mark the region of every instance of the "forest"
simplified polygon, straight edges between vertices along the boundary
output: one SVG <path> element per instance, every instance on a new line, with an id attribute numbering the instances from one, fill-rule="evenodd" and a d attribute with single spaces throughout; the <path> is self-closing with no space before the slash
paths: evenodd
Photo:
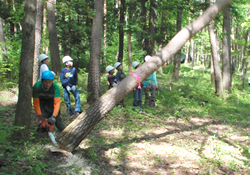
<path id="1" fill-rule="evenodd" d="M 0 40 L 1 46 L 0 63 L 0 129 L 0 174 L 130 174 L 250 174 L 250 113 L 248 109 L 250 104 L 249 39 L 249 0 L 174 0 L 170 1 L 140 0 L 67 0 L 0 0 Z M 40 63 L 38 57 L 42 54 L 47 54 L 50 60 L 49 67 L 55 74 L 53 82 L 60 88 L 60 115 L 66 128 L 61 132 L 55 127 L 53 132 L 58 146 L 52 143 L 47 133 L 37 133 L 38 122 L 33 100 L 33 85 L 40 81 Z M 78 75 L 77 87 L 81 102 L 81 115 L 68 115 L 60 73 L 65 66 L 63 60 L 64 56 L 71 56 Z M 143 82 L 155 71 L 158 83 L 155 96 L 156 100 L 154 108 L 147 105 Z M 114 87 L 109 90 L 107 66 L 115 66 L 116 61 L 122 63 L 126 77 Z M 135 88 L 139 87 L 138 82 L 143 84 L 142 109 L 133 106 Z M 135 70 L 132 64 L 136 60 L 141 66 Z M 73 106 L 77 104 L 72 94 L 70 100 Z M 148 62 L 144 60 L 146 55 L 153 56 Z"/>

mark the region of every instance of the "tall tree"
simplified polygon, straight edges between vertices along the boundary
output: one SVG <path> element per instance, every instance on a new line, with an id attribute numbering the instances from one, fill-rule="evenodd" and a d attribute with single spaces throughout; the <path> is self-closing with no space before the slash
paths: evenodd
<path id="1" fill-rule="evenodd" d="M 36 21 L 35 38 L 34 58 L 33 73 L 33 85 L 35 84 L 38 79 L 39 75 L 39 63 L 38 58 L 40 54 L 41 45 L 42 35 L 42 29 L 43 13 L 43 9 L 44 1 L 42 0 L 37 0 L 37 4 Z"/>
<path id="2" fill-rule="evenodd" d="M 33 69 L 31 69 L 33 66 L 34 49 L 35 39 L 35 31 L 36 9 L 36 0 L 24 0 L 24 14 L 22 32 L 23 34 L 22 45 L 20 62 L 19 85 L 19 89 L 17 106 L 16 110 L 15 115 L 14 125 L 24 127 L 16 132 L 12 135 L 16 139 L 20 139 L 27 140 L 30 135 L 29 129 L 30 129 L 31 114 L 32 82 Z"/>
<path id="3" fill-rule="evenodd" d="M 231 17 L 230 6 L 227 6 L 223 11 L 223 36 L 222 55 L 222 69 L 223 85 L 223 89 L 230 93 L 231 91 L 232 74 L 231 61 L 231 41 L 230 37 L 231 31 Z"/>
<path id="4" fill-rule="evenodd" d="M 122 64 L 123 58 L 124 42 L 124 29 L 123 31 L 124 23 L 124 18 L 125 4 L 125 0 L 119 0 L 119 9 L 120 7 L 119 14 L 119 22 L 120 20 L 119 27 L 119 49 L 118 62 L 121 62 Z"/>
<path id="5" fill-rule="evenodd" d="M 51 58 L 52 66 L 52 70 L 57 74 L 55 75 L 59 75 L 61 70 L 61 65 L 59 49 L 58 44 L 57 30 L 56 25 L 55 14 L 55 10 L 56 0 L 48 0 L 47 4 L 48 20 L 48 24 L 49 38 Z"/>
<path id="6" fill-rule="evenodd" d="M 177 81 L 179 78 L 179 74 L 181 62 L 181 48 L 174 57 L 174 67 L 171 77 L 172 80 Z M 182 5 L 178 5 L 177 8 L 177 33 L 181 30 L 182 20 L 183 7 Z"/>
<path id="7" fill-rule="evenodd" d="M 138 79 L 132 75 L 128 75 L 127 77 L 116 86 L 107 91 L 105 94 L 86 110 L 86 112 L 81 114 L 59 134 L 56 138 L 56 140 L 60 147 L 71 152 L 75 149 L 78 145 L 103 118 L 114 108 L 117 103 L 118 103 L 135 88 L 138 84 Z M 180 31 L 165 47 L 148 61 L 143 64 L 137 69 L 133 72 L 137 75 L 139 75 L 139 81 L 143 81 L 168 60 L 173 55 L 182 48 L 187 41 L 199 31 L 207 25 L 231 0 L 218 0 L 215 4 L 207 9 L 199 18 L 189 25 Z"/>
<path id="8" fill-rule="evenodd" d="M 215 81 L 216 93 L 220 96 L 222 94 L 223 88 L 222 90 L 222 85 L 221 70 L 219 60 L 219 54 L 217 52 L 216 40 L 214 32 L 213 21 L 211 21 L 208 26 L 210 40 L 211 48 L 211 54 L 212 52 L 211 60 L 211 64 L 214 64 L 211 67 L 213 68 L 214 76 L 213 76 Z M 206 2 L 209 6 L 210 3 L 210 0 L 206 0 Z"/>
<path id="9" fill-rule="evenodd" d="M 100 88 L 101 90 L 100 79 L 100 58 L 101 52 L 102 38 L 103 12 L 104 0 L 96 0 L 95 3 L 94 7 L 95 11 L 96 12 L 94 17 L 92 26 L 91 43 L 90 62 L 88 78 L 88 93 L 89 91 L 88 99 L 88 103 L 92 104 L 93 103 L 100 97 L 101 93 Z"/>
<path id="10" fill-rule="evenodd" d="M 149 17 L 149 23 L 148 34 L 145 38 L 145 47 L 147 54 L 147 55 L 151 55 L 151 57 L 154 53 L 154 43 L 155 27 L 155 21 L 156 15 L 155 13 L 156 5 L 154 0 L 150 0 L 150 4 Z"/>
<path id="11" fill-rule="evenodd" d="M 133 7 L 133 0 L 130 0 L 130 2 L 128 6 L 128 53 L 129 67 L 128 65 L 129 69 L 129 72 L 132 72 L 132 67 L 131 69 L 132 63 L 132 49 L 131 42 L 132 32 L 130 24 L 131 26 L 132 24 L 132 19 L 134 10 Z"/>
<path id="12" fill-rule="evenodd" d="M 0 62 L 2 60 L 7 61 L 7 51 L 5 43 L 4 31 L 3 28 L 2 19 L 0 16 L 0 38 L 1 52 L 2 57 L 0 58 Z"/>

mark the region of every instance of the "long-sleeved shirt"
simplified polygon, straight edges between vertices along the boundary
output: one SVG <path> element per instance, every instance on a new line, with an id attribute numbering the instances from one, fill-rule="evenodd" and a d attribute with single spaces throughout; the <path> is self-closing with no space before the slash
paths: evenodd
<path id="1" fill-rule="evenodd" d="M 69 69 L 63 68 L 61 71 L 60 75 L 60 79 L 63 87 L 66 88 L 66 86 L 70 86 L 77 85 L 78 83 L 78 77 L 76 69 L 74 68 Z"/>
<path id="2" fill-rule="evenodd" d="M 38 81 L 33 87 L 33 102 L 36 113 L 39 117 L 41 115 L 44 117 L 50 117 L 53 115 L 57 116 L 59 112 L 60 104 L 60 90 L 58 86 L 53 82 L 49 90 L 44 90 L 43 86 L 41 81 Z"/>
<path id="3" fill-rule="evenodd" d="M 156 71 L 155 73 L 154 71 L 154 73 L 150 75 L 147 79 L 143 81 L 143 84 L 152 84 L 157 85 Z"/>

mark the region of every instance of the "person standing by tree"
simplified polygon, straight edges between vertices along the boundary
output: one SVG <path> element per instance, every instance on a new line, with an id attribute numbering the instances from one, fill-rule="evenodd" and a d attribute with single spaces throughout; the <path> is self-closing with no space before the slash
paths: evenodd
<path id="1" fill-rule="evenodd" d="M 74 96 L 75 100 L 75 115 L 79 115 L 81 111 L 80 107 L 81 109 L 80 95 L 76 87 L 76 86 L 78 83 L 78 75 L 75 67 L 73 67 L 73 59 L 69 56 L 64 56 L 62 61 L 65 66 L 66 67 L 62 69 L 60 75 L 60 79 L 63 87 L 64 99 L 67 106 L 67 112 L 71 115 L 73 114 L 70 101 L 70 94 L 71 92 Z"/>
<path id="2" fill-rule="evenodd" d="M 49 58 L 50 57 L 45 54 L 41 54 L 38 58 L 39 62 L 41 62 L 40 71 L 40 81 L 43 73 L 43 72 L 49 70 L 48 66 L 50 61 Z M 55 73 L 52 71 L 51 71 L 53 74 L 55 77 Z"/>
<path id="3" fill-rule="evenodd" d="M 142 109 L 142 101 L 143 91 L 141 87 L 141 83 L 140 81 L 138 86 L 139 87 L 137 87 L 133 90 L 134 96 L 133 106 L 141 108 L 139 112 L 141 113 L 143 112 Z M 140 63 L 138 61 L 134 61 L 132 64 L 133 68 L 136 69 L 140 67 Z M 139 77 L 136 74 L 132 73 L 130 73 L 138 79 L 139 82 Z"/>
<path id="4" fill-rule="evenodd" d="M 36 113 L 37 114 L 39 123 L 46 118 L 48 123 L 52 124 L 50 125 L 55 125 L 59 131 L 59 132 L 63 131 L 65 127 L 61 119 L 60 114 L 60 90 L 58 86 L 53 82 L 54 78 L 54 74 L 51 71 L 47 70 L 45 71 L 44 71 L 41 77 L 41 81 L 38 81 L 33 87 L 33 102 Z"/>
<path id="5" fill-rule="evenodd" d="M 114 66 L 118 71 L 116 74 L 116 78 L 118 82 L 118 83 L 123 80 L 126 76 L 124 72 L 123 71 L 123 67 L 122 63 L 118 62 L 117 61 L 114 65 Z"/>
<path id="6" fill-rule="evenodd" d="M 115 68 L 113 66 L 109 65 L 106 67 L 106 71 L 109 73 L 108 77 L 108 81 L 109 89 L 110 89 L 116 85 L 118 84 L 116 77 L 113 75 L 115 72 Z"/>
<path id="7" fill-rule="evenodd" d="M 158 88 L 156 74 L 156 72 L 155 72 L 149 76 L 145 81 L 143 81 L 145 96 L 145 105 L 149 105 L 151 107 L 156 107 L 155 102 L 155 96 L 156 88 Z M 151 60 L 151 56 L 149 55 L 147 55 L 144 60 L 146 63 L 150 58 Z"/>

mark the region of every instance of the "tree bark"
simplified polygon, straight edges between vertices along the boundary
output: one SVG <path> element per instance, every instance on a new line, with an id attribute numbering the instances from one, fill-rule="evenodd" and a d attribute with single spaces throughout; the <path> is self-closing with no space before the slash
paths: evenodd
<path id="1" fill-rule="evenodd" d="M 96 12 L 94 17 L 92 26 L 91 43 L 90 62 L 88 78 L 88 90 L 89 94 L 87 99 L 89 104 L 93 104 L 99 98 L 101 94 L 100 69 L 100 58 L 101 52 L 102 38 L 103 12 L 104 0 L 96 0 L 95 2 L 95 6 L 94 8 Z"/>
<path id="2" fill-rule="evenodd" d="M 171 77 L 172 80 L 177 81 L 178 81 L 180 68 L 181 62 L 181 48 L 177 53 L 174 58 L 174 67 Z M 183 7 L 182 5 L 178 5 L 177 8 L 177 33 L 181 30 L 182 18 Z"/>
<path id="3" fill-rule="evenodd" d="M 216 93 L 220 96 L 221 96 L 223 91 L 222 84 L 221 70 L 219 60 L 219 54 L 217 53 L 216 38 L 214 32 L 213 21 L 211 21 L 208 26 L 209 36 L 210 37 L 211 51 L 212 56 L 211 57 L 211 63 L 214 65 L 210 67 L 214 69 L 214 79 L 215 80 L 211 79 L 211 83 L 212 82 L 214 81 L 215 85 Z M 210 1 L 211 0 L 206 0 L 207 3 L 211 4 Z"/>
<path id="4" fill-rule="evenodd" d="M 43 4 L 44 6 L 43 0 L 37 0 L 37 4 L 36 21 L 35 36 L 35 40 L 34 57 L 33 74 L 33 85 L 37 82 L 39 75 L 39 63 L 38 58 L 40 54 L 41 45 L 42 35 L 42 30 L 43 12 Z"/>
<path id="5" fill-rule="evenodd" d="M 125 0 L 119 0 L 120 4 L 119 2 L 120 7 L 120 11 L 119 16 L 120 14 L 119 21 L 120 21 L 119 28 L 119 49 L 118 62 L 121 62 L 122 64 L 123 60 L 123 56 L 124 40 L 124 30 L 123 32 L 124 18 L 125 4 Z"/>
<path id="6" fill-rule="evenodd" d="M 61 148 L 72 152 L 80 143 L 103 118 L 127 95 L 139 84 L 137 78 L 132 75 L 128 75 L 126 78 L 117 85 L 109 90 L 103 95 L 92 105 L 87 109 L 85 113 L 82 113 L 59 134 L 56 138 L 57 142 Z M 199 18 L 189 25 L 180 31 L 165 47 L 148 61 L 143 64 L 137 69 L 133 72 L 138 75 L 141 82 L 144 80 L 168 60 L 178 51 L 182 48 L 187 41 L 199 31 L 207 25 L 231 0 L 218 0 L 215 4 L 207 9 Z"/>
<path id="7" fill-rule="evenodd" d="M 223 11 L 223 44 L 222 53 L 223 51 L 222 68 L 223 85 L 223 89 L 230 93 L 231 91 L 232 74 L 231 59 L 231 41 L 230 36 L 231 32 L 230 21 L 231 16 L 230 11 L 230 6 L 227 6 Z"/>
<path id="8" fill-rule="evenodd" d="M 132 24 L 133 11 L 132 6 L 133 5 L 132 0 L 130 0 L 130 3 L 128 13 L 129 13 L 128 18 L 129 24 L 128 29 L 129 27 L 128 34 L 128 56 L 129 64 L 128 69 L 129 67 L 129 73 L 133 72 L 132 71 L 132 52 L 131 39 L 132 33 L 130 25 Z"/>
<path id="9" fill-rule="evenodd" d="M 2 60 L 7 61 L 8 60 L 7 57 L 7 51 L 5 43 L 4 31 L 3 28 L 2 19 L 0 16 L 0 39 L 1 49 L 1 53 L 2 57 L 0 58 L 0 62 Z"/>
<path id="10" fill-rule="evenodd" d="M 51 56 L 52 70 L 57 74 L 55 75 L 59 75 L 61 70 L 61 64 L 59 51 L 58 42 L 57 31 L 56 27 L 55 12 L 55 8 L 56 0 L 48 0 L 47 4 L 48 20 L 48 28 L 49 34 L 50 50 Z"/>
<path id="11" fill-rule="evenodd" d="M 34 55 L 35 33 L 36 10 L 36 9 L 36 0 L 24 0 L 24 11 L 23 26 L 22 31 L 23 29 L 23 34 L 20 65 L 19 82 L 19 92 L 17 106 L 15 114 L 14 126 L 20 126 L 25 128 L 15 131 L 12 138 L 17 139 L 27 140 L 30 135 L 30 131 L 31 111 L 32 85 L 32 81 L 33 69 L 31 69 L 33 66 Z"/>

